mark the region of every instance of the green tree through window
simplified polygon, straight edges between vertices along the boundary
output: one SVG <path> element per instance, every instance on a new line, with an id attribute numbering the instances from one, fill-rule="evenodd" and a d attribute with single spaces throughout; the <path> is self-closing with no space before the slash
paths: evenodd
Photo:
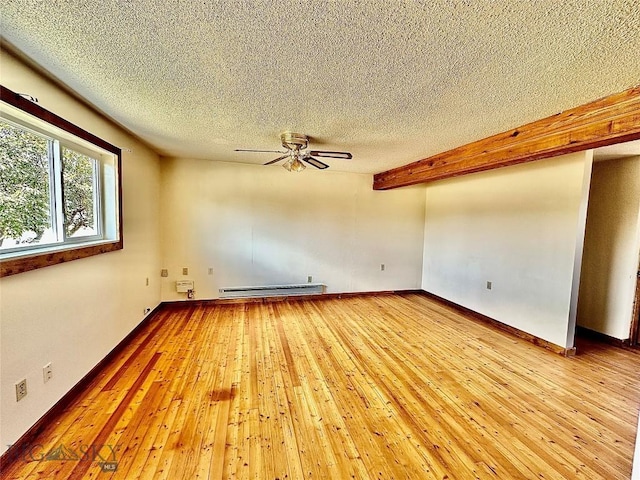
<path id="1" fill-rule="evenodd" d="M 73 236 L 82 229 L 87 229 L 89 234 L 93 235 L 97 233 L 94 223 L 94 211 L 95 175 L 96 161 L 90 157 L 63 147 L 63 184 L 65 211 L 65 230 L 68 237 Z"/>
<path id="2" fill-rule="evenodd" d="M 49 162 L 49 141 L 43 137 L 0 121 L 0 247 L 6 238 L 21 239 L 25 233 L 31 232 L 35 235 L 31 240 L 39 240 L 46 229 L 51 228 Z"/>
<path id="3" fill-rule="evenodd" d="M 99 162 L 91 157 L 60 145 L 58 141 L 6 122 L 0 122 L 0 248 L 13 248 L 28 244 L 64 242 L 69 237 L 85 237 L 100 234 L 95 209 L 98 190 L 97 186 Z M 55 168 L 56 151 L 60 152 L 62 167 Z M 57 206 L 56 199 L 63 199 L 63 206 Z M 60 195 L 55 195 L 54 191 L 61 188 Z M 60 231 L 59 225 L 63 225 L 64 237 Z M 56 170 L 61 173 L 52 175 Z"/>

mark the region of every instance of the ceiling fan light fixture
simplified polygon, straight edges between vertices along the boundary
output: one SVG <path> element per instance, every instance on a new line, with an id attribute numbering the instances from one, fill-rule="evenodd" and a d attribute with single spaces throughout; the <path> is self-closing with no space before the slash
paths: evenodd
<path id="1" fill-rule="evenodd" d="M 306 167 L 300 160 L 298 156 L 293 156 L 283 164 L 283 167 L 287 170 L 291 172 L 299 172 L 303 171 Z"/>
<path id="2" fill-rule="evenodd" d="M 298 157 L 296 157 L 292 165 L 292 171 L 299 172 L 303 171 L 306 167 L 300 160 Z"/>

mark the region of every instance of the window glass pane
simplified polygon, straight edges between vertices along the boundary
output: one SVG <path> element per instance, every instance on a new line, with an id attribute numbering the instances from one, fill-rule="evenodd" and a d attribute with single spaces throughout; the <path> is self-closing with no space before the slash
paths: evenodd
<path id="1" fill-rule="evenodd" d="M 67 148 L 62 148 L 63 189 L 64 203 L 65 232 L 67 237 L 75 238 L 95 235 L 99 233 L 97 226 L 97 216 L 95 212 L 96 187 L 95 183 L 97 160 Z"/>
<path id="2" fill-rule="evenodd" d="M 44 137 L 0 120 L 0 249 L 23 247 L 56 242 L 52 221 L 50 190 L 49 141 Z"/>

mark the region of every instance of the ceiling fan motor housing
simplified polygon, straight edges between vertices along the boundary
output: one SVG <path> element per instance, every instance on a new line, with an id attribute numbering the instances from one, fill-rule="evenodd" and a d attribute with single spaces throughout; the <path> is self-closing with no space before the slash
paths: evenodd
<path id="1" fill-rule="evenodd" d="M 308 144 L 308 137 L 302 134 L 290 132 L 283 132 L 280 137 L 281 137 L 282 146 L 290 150 L 303 150 L 307 148 Z"/>

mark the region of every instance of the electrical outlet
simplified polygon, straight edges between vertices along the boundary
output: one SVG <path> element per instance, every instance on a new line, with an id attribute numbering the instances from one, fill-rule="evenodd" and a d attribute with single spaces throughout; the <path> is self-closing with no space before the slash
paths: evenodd
<path id="1" fill-rule="evenodd" d="M 210 267 L 208 269 L 208 275 L 213 275 L 213 269 L 214 268 Z"/>
<path id="2" fill-rule="evenodd" d="M 487 281 L 486 284 L 486 288 L 489 290 L 493 289 L 492 288 L 492 283 L 491 281 Z"/>
<path id="3" fill-rule="evenodd" d="M 161 269 L 161 277 L 168 277 L 168 270 L 166 269 Z"/>
<path id="4" fill-rule="evenodd" d="M 26 378 L 25 378 L 15 384 L 16 394 L 16 399 L 17 403 L 19 401 L 27 395 L 27 382 Z"/>
<path id="5" fill-rule="evenodd" d="M 146 286 L 149 286 L 149 277 L 146 277 Z"/>
<path id="6" fill-rule="evenodd" d="M 182 270 L 182 274 L 184 275 L 188 275 L 189 269 L 187 267 L 183 267 Z"/>
<path id="7" fill-rule="evenodd" d="M 385 264 L 381 264 L 380 266 L 380 270 L 383 271 L 385 271 Z"/>
<path id="8" fill-rule="evenodd" d="M 308 276 L 308 283 L 312 283 L 313 282 L 313 278 L 312 276 Z"/>
<path id="9" fill-rule="evenodd" d="M 43 367 L 43 377 L 44 383 L 48 382 L 52 377 L 52 366 L 51 362 L 49 363 Z"/>

